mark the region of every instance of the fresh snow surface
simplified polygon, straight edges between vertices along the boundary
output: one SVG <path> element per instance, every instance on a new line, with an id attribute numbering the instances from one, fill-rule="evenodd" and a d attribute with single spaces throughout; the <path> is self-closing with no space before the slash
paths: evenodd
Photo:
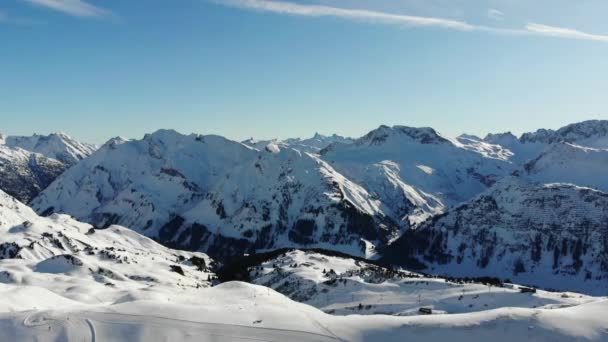
<path id="1" fill-rule="evenodd" d="M 0 285 L 0 340 L 5 341 L 213 341 L 221 342 L 228 341 L 389 341 L 419 340 L 434 341 L 497 341 L 530 340 L 553 341 L 588 340 L 600 341 L 608 339 L 608 321 L 604 320 L 608 304 L 606 299 L 589 300 L 579 305 L 547 306 L 540 308 L 508 307 L 468 313 L 421 315 L 400 317 L 385 315 L 364 315 L 356 313 L 346 316 L 330 315 L 308 305 L 295 302 L 269 288 L 237 282 L 229 282 L 210 288 L 192 289 L 175 294 L 154 296 L 155 289 L 150 289 L 145 297 L 127 298 L 122 302 L 90 304 L 61 299 L 41 287 L 28 286 Z M 7 303 L 15 302 L 38 305 L 35 309 L 14 307 L 7 308 Z"/>
<path id="2" fill-rule="evenodd" d="M 0 341 L 151 341 L 401 341 L 409 339 L 424 339 L 428 341 L 453 341 L 526 339 L 556 341 L 608 339 L 607 300 L 574 294 L 553 294 L 540 291 L 533 295 L 517 293 L 515 289 L 488 289 L 484 286 L 449 284 L 439 279 L 415 278 L 391 278 L 379 283 L 373 276 L 366 280 L 358 271 L 366 269 L 367 263 L 296 251 L 274 261 L 300 281 L 304 291 L 312 282 L 328 290 L 310 303 L 336 315 L 326 313 L 310 305 L 296 302 L 270 288 L 238 282 L 229 282 L 210 288 L 209 276 L 213 276 L 205 267 L 199 268 L 203 259 L 206 266 L 212 262 L 206 255 L 168 249 L 130 230 L 117 226 L 96 230 L 65 215 L 39 217 L 29 208 L 0 191 Z M 348 280 L 346 285 L 328 286 L 321 267 L 329 269 Z M 415 309 L 422 305 L 434 308 L 436 314 L 426 316 L 414 315 Z M 277 271 L 265 263 L 263 278 Z M 364 303 L 366 308 L 353 310 L 347 307 L 356 302 Z M 369 315 L 375 310 L 386 310 L 384 315 Z M 386 306 L 390 301 L 394 304 L 392 311 Z M 290 263 L 299 263 L 291 269 Z"/>
<path id="3" fill-rule="evenodd" d="M 192 289 L 209 286 L 213 274 L 206 270 L 211 261 L 205 254 L 171 250 L 129 229 L 114 225 L 104 230 L 95 230 L 91 225 L 78 222 L 66 215 L 54 214 L 48 218 L 40 217 L 28 207 L 0 191 L 0 282 L 14 289 L 16 296 L 0 304 L 6 311 L 53 308 L 54 304 L 73 301 L 83 304 L 115 303 L 140 298 L 161 298 Z M 28 291 L 47 293 L 39 303 Z M 47 306 L 44 297 L 52 298 L 52 303 Z M 23 295 L 23 300 L 17 299 L 19 294 Z"/>
<path id="4" fill-rule="evenodd" d="M 329 313 L 340 315 L 350 315 L 354 314 L 367 315 L 381 314 L 403 316 L 417 315 L 420 307 L 432 308 L 436 313 L 447 314 L 469 313 L 507 307 L 552 309 L 573 306 L 598 301 L 598 298 L 576 293 L 564 292 L 550 292 L 539 290 L 533 294 L 521 293 L 518 285 L 508 284 L 504 287 L 490 286 L 477 283 L 458 283 L 439 278 L 425 276 L 405 271 L 392 272 L 384 268 L 353 259 L 295 250 L 263 263 L 262 266 L 251 268 L 251 275 L 254 283 L 270 287 L 297 301 L 311 305 Z"/>

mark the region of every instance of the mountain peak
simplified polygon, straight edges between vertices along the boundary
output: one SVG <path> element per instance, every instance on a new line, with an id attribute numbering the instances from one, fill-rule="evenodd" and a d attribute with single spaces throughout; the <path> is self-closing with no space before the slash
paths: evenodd
<path id="1" fill-rule="evenodd" d="M 390 127 L 385 125 L 381 125 L 376 129 L 370 132 L 363 137 L 357 140 L 357 144 L 381 145 L 392 137 L 405 137 L 415 142 L 423 144 L 437 144 L 444 143 L 449 141 L 436 132 L 433 128 L 425 127 L 418 128 L 405 126 L 396 126 Z"/>
<path id="2" fill-rule="evenodd" d="M 463 139 L 475 141 L 480 141 L 484 140 L 477 136 L 476 135 L 463 133 L 464 134 L 459 135 L 456 139 L 458 140 Z"/>
<path id="3" fill-rule="evenodd" d="M 608 120 L 589 120 L 567 125 L 557 130 L 545 129 L 540 129 L 534 132 L 522 134 L 520 140 L 525 143 L 562 143 L 564 142 L 580 144 L 586 146 L 603 148 L 608 147 Z"/>
<path id="4" fill-rule="evenodd" d="M 17 147 L 28 151 L 42 154 L 46 157 L 60 161 L 68 166 L 72 166 L 80 160 L 92 154 L 97 148 L 97 146 L 79 142 L 63 132 L 59 132 L 46 135 L 35 134 L 31 136 L 8 136 L 0 142 L 1 143 L 13 148 Z"/>
<path id="5" fill-rule="evenodd" d="M 483 141 L 493 143 L 503 140 L 517 140 L 517 138 L 512 132 L 508 131 L 507 132 L 501 133 L 488 133 L 483 139 Z"/>

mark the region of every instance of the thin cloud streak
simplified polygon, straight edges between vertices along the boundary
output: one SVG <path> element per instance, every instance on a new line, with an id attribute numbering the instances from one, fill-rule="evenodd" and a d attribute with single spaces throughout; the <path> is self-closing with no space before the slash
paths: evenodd
<path id="1" fill-rule="evenodd" d="M 441 27 L 466 31 L 474 30 L 474 26 L 470 25 L 465 22 L 440 18 L 412 16 L 357 9 L 348 9 L 319 5 L 309 5 L 280 1 L 256 0 L 213 0 L 217 3 L 228 6 L 283 14 L 316 17 L 336 17 L 355 20 L 378 22 L 393 24 L 401 24 L 411 26 L 432 26 Z"/>
<path id="2" fill-rule="evenodd" d="M 573 29 L 557 27 L 534 23 L 530 23 L 526 25 L 526 29 L 530 32 L 542 35 L 555 37 L 576 39 L 589 40 L 603 42 L 608 42 L 608 36 L 604 35 L 599 35 L 587 33 Z"/>
<path id="3" fill-rule="evenodd" d="M 86 2 L 82 0 L 22 0 L 38 6 L 44 7 L 61 12 L 74 16 L 83 17 L 100 17 L 108 15 L 110 13 L 107 10 L 97 7 Z"/>
<path id="4" fill-rule="evenodd" d="M 523 28 L 510 29 L 472 24 L 462 21 L 441 18 L 414 16 L 361 9 L 350 9 L 319 5 L 300 4 L 286 1 L 264 0 L 209 0 L 220 5 L 238 8 L 289 15 L 312 17 L 332 17 L 350 20 L 373 22 L 398 25 L 421 27 L 436 27 L 468 32 L 475 31 L 498 34 L 536 36 L 546 36 L 559 38 L 608 42 L 608 36 L 592 34 L 572 29 L 549 26 L 535 23 L 529 23 Z"/>

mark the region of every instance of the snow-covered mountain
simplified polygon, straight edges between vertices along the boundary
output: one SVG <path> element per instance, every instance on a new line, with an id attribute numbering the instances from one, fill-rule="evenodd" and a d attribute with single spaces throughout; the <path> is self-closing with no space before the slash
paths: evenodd
<path id="1" fill-rule="evenodd" d="M 476 136 L 463 134 L 456 138 L 456 141 L 463 145 L 458 147 L 460 147 L 477 152 L 487 157 L 507 161 L 511 160 L 513 156 L 513 152 L 504 146 L 500 144 L 496 143 L 490 143 Z"/>
<path id="2" fill-rule="evenodd" d="M 112 139 L 91 155 L 74 164 L 30 203 L 41 215 L 0 191 L 0 341 L 108 340 L 113 341 L 213 340 L 312 341 L 424 341 L 608 340 L 607 299 L 575 293 L 537 290 L 504 281 L 605 296 L 608 282 L 608 201 L 603 121 L 574 124 L 556 131 L 541 131 L 518 139 L 510 134 L 448 138 L 429 128 L 381 127 L 354 141 L 333 141 L 328 145 L 299 141 L 236 142 L 217 136 L 185 135 L 163 129 L 140 140 Z M 7 182 L 18 192 L 45 178 L 44 172 L 66 164 L 3 142 L 0 146 L 1 181 Z M 256 285 L 234 282 L 219 284 L 207 254 L 173 250 L 165 246 L 208 252 L 221 258 L 225 268 L 233 262 Z M 332 252 L 292 250 L 249 255 L 244 253 L 273 250 L 282 247 L 316 247 L 342 251 L 369 258 L 384 257 L 378 262 Z M 404 265 L 404 269 L 390 268 L 380 262 Z"/>
<path id="3" fill-rule="evenodd" d="M 337 143 L 346 144 L 350 144 L 354 142 L 354 139 L 342 136 L 335 134 L 328 136 L 317 133 L 311 138 L 306 139 L 294 138 L 284 140 L 285 143 L 294 148 L 313 153 L 319 153 L 323 149 L 332 144 Z"/>
<path id="4" fill-rule="evenodd" d="M 28 136 L 4 136 L 0 134 L 0 189 L 26 203 L 28 202 L 44 189 L 56 178 L 68 168 L 89 155 L 95 150 L 95 146 L 81 143 L 62 133 L 45 136 L 40 135 Z"/>
<path id="5" fill-rule="evenodd" d="M 515 173 L 522 177 L 540 183 L 547 183 L 562 182 L 575 184 L 581 186 L 593 188 L 608 192 L 608 149 L 601 149 L 581 146 L 568 143 L 556 143 L 547 146 L 539 156 L 523 165 L 523 169 Z"/>
<path id="6" fill-rule="evenodd" d="M 334 134 L 328 136 L 317 133 L 312 137 L 307 139 L 295 138 L 291 138 L 283 140 L 274 139 L 270 140 L 257 140 L 253 138 L 242 141 L 246 145 L 260 149 L 270 148 L 274 145 L 293 148 L 303 152 L 314 153 L 319 153 L 321 150 L 334 143 L 338 143 L 349 144 L 354 142 L 354 139 Z"/>
<path id="7" fill-rule="evenodd" d="M 415 225 L 453 205 L 469 199 L 493 185 L 497 180 L 511 172 L 515 166 L 508 161 L 508 153 L 499 147 L 484 143 L 477 146 L 466 145 L 456 140 L 441 135 L 431 128 L 416 128 L 401 126 L 382 126 L 350 144 L 334 144 L 321 151 L 322 158 L 343 175 L 362 186 L 388 208 L 389 216 L 406 228 Z"/>
<path id="8" fill-rule="evenodd" d="M 101 227 L 116 223 L 122 224 L 170 246 L 207 252 L 216 257 L 284 247 L 314 247 L 334 249 L 368 257 L 377 255 L 377 247 L 389 244 L 404 232 L 473 198 L 491 188 L 502 179 L 516 175 L 535 189 L 545 183 L 570 183 L 607 191 L 608 185 L 606 149 L 577 145 L 583 143 L 597 146 L 603 137 L 605 121 L 590 121 L 568 126 L 553 133 L 564 139 L 517 138 L 511 134 L 488 135 L 484 140 L 467 134 L 454 139 L 444 136 L 431 128 L 393 127 L 382 126 L 353 141 L 336 141 L 316 153 L 309 153 L 296 145 L 306 140 L 238 143 L 218 136 L 182 135 L 173 131 L 162 130 L 138 140 L 112 139 L 91 156 L 68 170 L 31 203 L 40 214 L 65 213 Z M 326 141 L 323 136 L 317 135 L 312 140 Z M 307 146 L 320 146 L 306 141 Z"/>
<path id="9" fill-rule="evenodd" d="M 0 189 L 26 203 L 29 201 L 45 188 L 57 177 L 65 171 L 66 167 L 63 163 L 20 148 L 12 148 L 8 146 L 0 144 Z"/>
<path id="10" fill-rule="evenodd" d="M 41 135 L 35 134 L 32 136 L 0 136 L 0 143 L 13 148 L 20 148 L 32 152 L 41 154 L 48 158 L 57 160 L 69 167 L 93 153 L 97 148 L 95 145 L 82 143 L 63 133 L 55 133 L 48 135 Z"/>
<path id="11" fill-rule="evenodd" d="M 90 225 L 79 222 L 66 215 L 53 214 L 49 217 L 40 217 L 32 210 L 0 190 L 0 283 L 22 286 L 41 286 L 67 299 L 96 304 L 100 301 L 118 301 L 130 291 L 144 290 L 152 286 L 163 291 L 177 291 L 183 288 L 196 288 L 209 286 L 212 273 L 208 270 L 212 261 L 205 254 L 171 250 L 129 229 L 118 226 L 111 226 L 107 229 L 97 230 Z M 21 305 L 15 300 L 14 306 Z"/>
<path id="12" fill-rule="evenodd" d="M 450 314 L 458 314 L 489 310 L 505 307 L 534 308 L 554 308 L 581 304 L 595 301 L 594 297 L 572 293 L 549 292 L 538 290 L 533 294 L 520 292 L 521 286 L 503 283 L 500 279 L 447 279 L 422 275 L 406 271 L 390 269 L 361 260 L 357 260 L 344 256 L 328 255 L 318 251 L 304 251 L 294 250 L 280 254 L 249 268 L 252 282 L 272 288 L 294 300 L 308 304 L 335 315 L 348 315 L 355 314 L 368 315 L 379 314 L 401 316 L 419 315 L 419 307 L 431 308 L 435 313 Z"/>
<path id="13" fill-rule="evenodd" d="M 565 142 L 593 148 L 608 148 L 608 120 L 590 120 L 568 125 L 561 128 L 555 131 L 554 130 L 540 129 L 535 132 L 523 134 L 520 140 L 523 143 L 539 143 L 550 144 L 560 142 Z"/>
<path id="14" fill-rule="evenodd" d="M 500 146 L 511 151 L 512 155 L 511 160 L 520 164 L 528 162 L 533 159 L 537 158 L 545 149 L 552 148 L 551 146 L 567 144 L 588 147 L 598 149 L 608 149 L 608 120 L 590 120 L 576 123 L 565 126 L 557 130 L 544 129 L 540 129 L 534 132 L 524 133 L 519 139 L 510 132 L 495 134 L 488 134 L 483 140 L 484 142 Z"/>
<path id="15" fill-rule="evenodd" d="M 459 276 L 492 276 L 511 279 L 517 282 L 549 288 L 580 291 L 595 294 L 605 295 L 608 282 L 608 194 L 600 191 L 568 184 L 552 184 L 536 185 L 527 183 L 517 178 L 504 179 L 491 189 L 472 200 L 442 214 L 430 219 L 415 230 L 409 231 L 385 251 L 386 260 L 411 266 L 419 266 L 431 273 Z"/>
<path id="16" fill-rule="evenodd" d="M 340 249 L 364 256 L 372 246 L 386 243 L 399 230 L 382 211 L 382 204 L 367 193 L 365 189 L 345 178 L 317 156 L 284 146 L 260 150 L 217 136 L 182 135 L 176 132 L 163 130 L 136 141 L 113 140 L 63 174 L 42 194 L 31 203 L 39 213 L 63 212 L 99 226 L 117 223 L 130 227 L 167 245 L 185 249 L 206 251 L 217 256 L 242 253 L 254 249 L 267 249 L 291 246 L 314 246 Z"/>

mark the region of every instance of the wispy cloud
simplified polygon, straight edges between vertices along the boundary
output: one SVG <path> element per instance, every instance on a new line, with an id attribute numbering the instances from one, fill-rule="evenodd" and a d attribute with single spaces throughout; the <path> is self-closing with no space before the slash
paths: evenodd
<path id="1" fill-rule="evenodd" d="M 526 29 L 530 32 L 537 34 L 556 37 L 565 38 L 588 40 L 604 42 L 608 42 L 608 35 L 600 35 L 587 33 L 573 29 L 557 27 L 534 23 L 530 23 L 526 25 Z"/>
<path id="2" fill-rule="evenodd" d="M 354 20 L 368 21 L 415 26 L 434 26 L 460 30 L 474 30 L 473 26 L 461 21 L 430 17 L 413 16 L 381 12 L 359 9 L 349 9 L 318 5 L 301 4 L 283 1 L 255 0 L 212 0 L 215 2 L 224 5 L 255 10 L 292 15 L 316 17 L 336 17 Z"/>
<path id="3" fill-rule="evenodd" d="M 489 9 L 487 14 L 489 18 L 496 20 L 503 20 L 504 14 L 502 11 L 496 9 L 490 8 L 492 9 Z"/>
<path id="4" fill-rule="evenodd" d="M 82 0 L 22 0 L 29 3 L 65 13 L 71 15 L 81 17 L 99 17 L 108 15 L 110 13 L 106 10 L 88 3 Z"/>
<path id="5" fill-rule="evenodd" d="M 608 35 L 597 35 L 571 29 L 550 26 L 534 23 L 528 23 L 525 27 L 513 29 L 472 24 L 463 21 L 433 17 L 416 16 L 363 9 L 352 9 L 310 4 L 303 4 L 286 1 L 268 0 L 208 0 L 221 5 L 245 9 L 289 15 L 313 17 L 333 17 L 351 20 L 374 22 L 407 26 L 428 27 L 436 27 L 464 31 L 476 31 L 500 34 L 546 36 L 561 38 L 608 42 Z M 490 8 L 488 15 L 503 18 L 503 12 Z"/>

